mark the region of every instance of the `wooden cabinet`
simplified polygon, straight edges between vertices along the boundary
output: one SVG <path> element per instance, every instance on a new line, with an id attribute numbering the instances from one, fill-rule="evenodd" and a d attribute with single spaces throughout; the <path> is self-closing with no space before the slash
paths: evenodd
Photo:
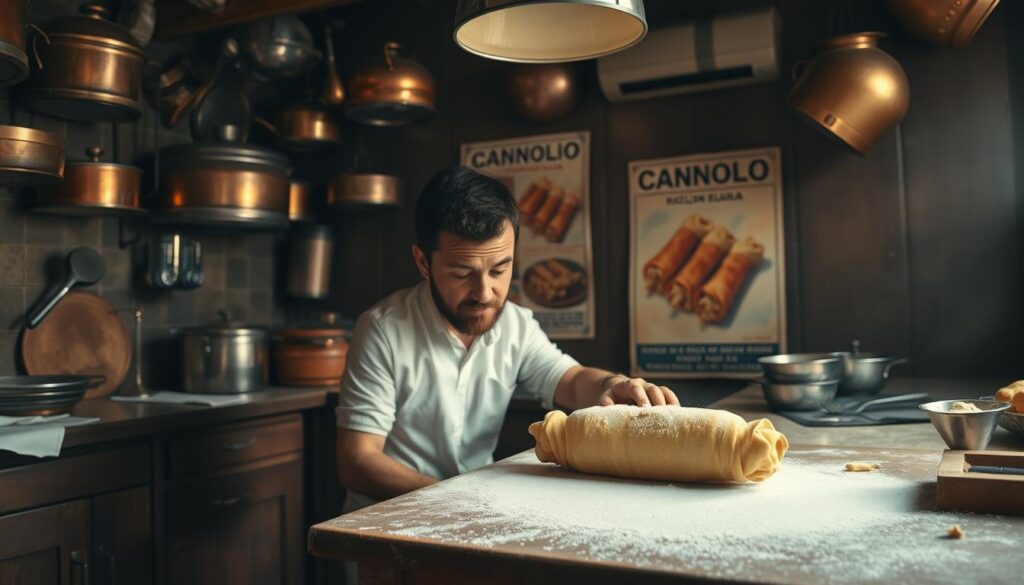
<path id="1" fill-rule="evenodd" d="M 0 517 L 0 585 L 83 585 L 87 582 L 88 562 L 90 542 L 90 506 L 88 500 L 79 500 Z"/>
<path id="2" fill-rule="evenodd" d="M 202 436 L 168 441 L 168 472 L 172 477 L 164 496 L 165 544 L 166 555 L 163 574 L 167 585 L 297 584 L 302 583 L 305 535 L 303 516 L 302 420 L 297 415 L 220 429 Z"/>
<path id="3" fill-rule="evenodd" d="M 92 585 L 147 584 L 152 582 L 152 551 L 151 490 L 147 485 L 136 488 L 102 495 L 92 498 L 91 547 L 91 563 Z"/>

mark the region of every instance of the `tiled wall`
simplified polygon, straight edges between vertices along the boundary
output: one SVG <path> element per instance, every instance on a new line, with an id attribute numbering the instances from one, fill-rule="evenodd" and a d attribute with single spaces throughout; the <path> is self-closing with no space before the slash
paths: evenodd
<path id="1" fill-rule="evenodd" d="M 156 290 L 143 284 L 141 274 L 144 268 L 144 243 L 120 247 L 118 219 L 44 216 L 30 211 L 36 195 L 32 189 L 11 190 L 0 186 L 0 376 L 22 372 L 17 347 L 25 313 L 65 276 L 64 257 L 74 247 L 87 246 L 99 251 L 106 262 L 106 275 L 97 285 L 80 289 L 97 293 L 115 307 L 124 310 L 123 316 L 132 331 L 134 306 L 142 307 L 144 315 L 144 372 L 148 384 L 155 387 L 175 387 L 179 378 L 177 328 L 215 320 L 218 310 L 226 310 L 234 320 L 270 325 L 284 321 L 283 300 L 276 298 L 274 261 L 281 236 L 268 233 L 199 234 L 204 254 L 205 285 L 195 290 Z M 155 110 L 146 102 L 143 115 L 136 123 L 115 125 L 66 122 L 30 113 L 18 101 L 17 87 L 0 91 L 0 123 L 30 126 L 58 133 L 67 139 L 68 160 L 84 160 L 84 148 L 98 144 L 107 152 L 103 160 L 132 164 L 151 154 L 158 147 L 190 140 L 187 120 L 172 131 L 155 127 L 158 123 Z M 72 13 L 78 1 L 33 1 L 30 22 L 42 23 L 54 15 Z M 193 49 L 185 45 L 160 45 L 153 43 L 146 48 L 151 63 L 157 64 L 176 52 Z M 139 232 L 134 224 L 127 224 L 126 237 Z"/>

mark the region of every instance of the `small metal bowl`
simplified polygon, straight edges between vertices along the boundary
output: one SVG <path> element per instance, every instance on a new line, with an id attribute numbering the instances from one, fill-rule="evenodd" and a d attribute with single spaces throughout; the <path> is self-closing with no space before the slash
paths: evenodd
<path id="1" fill-rule="evenodd" d="M 812 383 L 839 380 L 843 377 L 843 363 L 840 357 L 827 353 L 803 353 L 801 354 L 781 354 L 762 357 L 758 360 L 768 380 L 775 383 L 792 384 Z"/>
<path id="2" fill-rule="evenodd" d="M 838 380 L 803 383 L 778 383 L 763 379 L 757 380 L 761 385 L 767 402 L 772 410 L 806 411 L 817 410 L 835 397 L 838 389 Z"/>
<path id="3" fill-rule="evenodd" d="M 923 404 L 918 407 L 927 412 L 933 425 L 950 449 L 959 450 L 982 450 L 986 448 L 1003 413 L 1009 408 L 1008 404 L 991 400 L 961 399 L 939 401 Z M 973 404 L 983 412 L 949 412 L 955 402 L 963 402 Z"/>
<path id="4" fill-rule="evenodd" d="M 1011 432 L 1024 437 L 1024 414 L 1013 412 L 1007 410 L 1002 413 L 998 425 Z"/>

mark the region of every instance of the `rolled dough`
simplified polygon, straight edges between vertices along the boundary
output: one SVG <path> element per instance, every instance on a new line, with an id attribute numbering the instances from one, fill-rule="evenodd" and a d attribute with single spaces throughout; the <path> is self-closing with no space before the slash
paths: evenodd
<path id="1" fill-rule="evenodd" d="M 777 470 L 789 445 L 784 435 L 776 430 L 768 419 L 746 422 L 740 417 L 727 411 L 673 406 L 649 406 L 615 405 L 594 407 L 578 410 L 568 416 L 562 411 L 550 411 L 543 421 L 530 424 L 529 431 L 537 441 L 535 450 L 540 462 L 552 462 L 583 472 L 631 478 L 687 482 L 706 481 L 764 481 Z"/>

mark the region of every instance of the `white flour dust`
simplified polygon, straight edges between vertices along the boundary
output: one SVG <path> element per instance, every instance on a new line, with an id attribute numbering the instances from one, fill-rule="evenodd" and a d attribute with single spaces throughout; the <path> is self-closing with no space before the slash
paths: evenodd
<path id="1" fill-rule="evenodd" d="M 843 471 L 844 457 L 856 453 L 821 449 L 816 456 L 830 458 L 829 463 L 811 462 L 805 455 L 789 454 L 777 474 L 761 484 L 706 485 L 658 484 L 578 474 L 549 464 L 538 464 L 532 454 L 521 455 L 482 474 L 468 474 L 389 503 L 390 512 L 362 511 L 357 529 L 491 547 L 538 549 L 657 569 L 698 569 L 710 576 L 743 579 L 763 578 L 786 582 L 819 581 L 824 574 L 830 582 L 891 581 L 897 576 L 938 581 L 958 570 L 958 582 L 992 582 L 992 573 L 971 560 L 970 546 L 1017 557 L 1024 540 L 1020 524 L 1012 534 L 994 524 L 992 517 L 939 513 L 915 510 L 922 484 L 893 474 L 895 463 L 882 461 L 881 472 L 851 473 Z M 960 523 L 968 534 L 966 541 L 943 540 L 947 526 Z M 775 569 L 771 576 L 755 573 L 768 562 Z M 929 460 L 937 463 L 937 454 L 928 454 Z"/>

